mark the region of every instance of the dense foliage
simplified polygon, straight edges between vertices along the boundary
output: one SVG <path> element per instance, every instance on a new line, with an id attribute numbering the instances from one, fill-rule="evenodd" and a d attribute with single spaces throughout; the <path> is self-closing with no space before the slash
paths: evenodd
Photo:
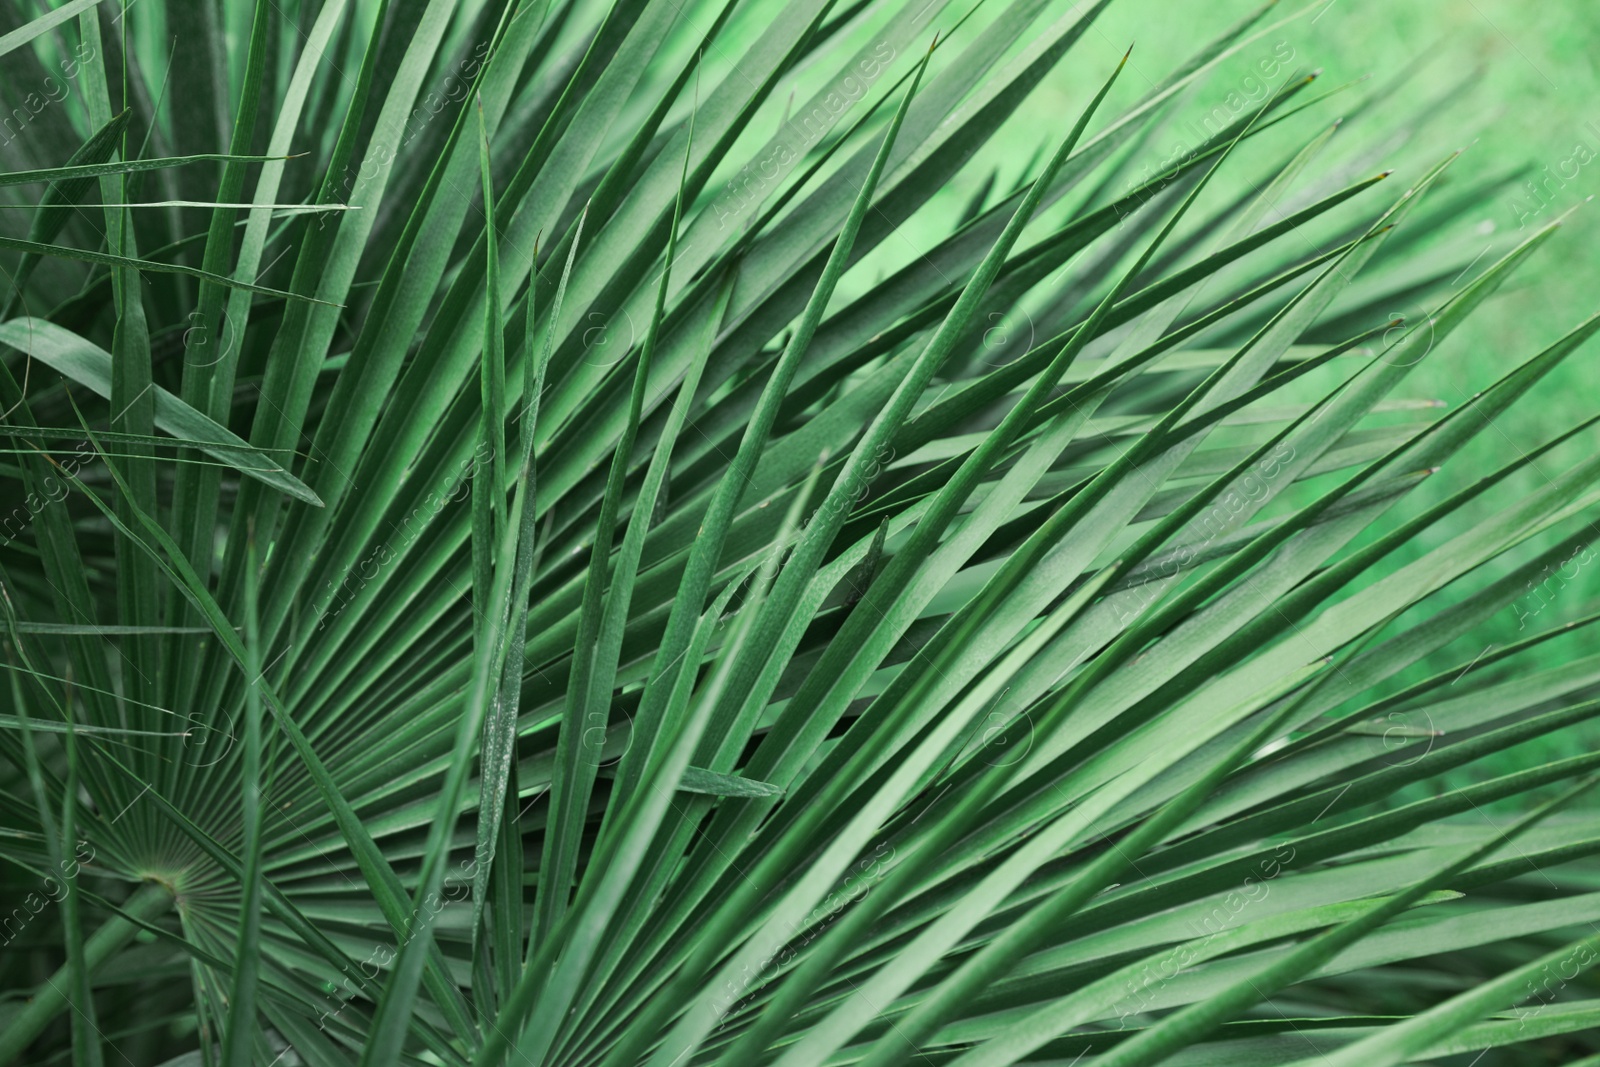
<path id="1" fill-rule="evenodd" d="M 1398 80 L 1328 88 L 1280 43 L 1283 24 L 1339 11 L 1261 9 L 1152 84 L 1095 25 L 1110 1 L 779 0 L 155 0 L 69 3 L 5 8 L 0 165 L 4 264 L 0 746 L 0 1062 L 344 1065 L 1143 1065 L 1597 1062 L 1600 820 L 1579 797 L 1600 756 L 1531 748 L 1600 715 L 1600 658 L 1582 653 L 1593 616 L 1546 610 L 1590 563 L 1600 469 L 1594 421 L 1558 426 L 1490 470 L 1448 464 L 1600 330 L 1579 313 L 1555 346 L 1502 355 L 1503 374 L 1454 407 L 1404 395 L 1407 374 L 1472 340 L 1471 313 L 1561 228 L 1555 215 L 1485 246 L 1458 224 L 1508 180 L 1456 157 L 1385 171 L 1434 110 Z M 1063 116 L 1026 108 L 1060 63 L 1095 69 L 1104 87 Z M 1017 111 L 1032 117 L 1038 154 L 1000 167 L 990 138 Z M 1511 617 L 1518 640 L 1485 648 L 1476 636 Z"/>

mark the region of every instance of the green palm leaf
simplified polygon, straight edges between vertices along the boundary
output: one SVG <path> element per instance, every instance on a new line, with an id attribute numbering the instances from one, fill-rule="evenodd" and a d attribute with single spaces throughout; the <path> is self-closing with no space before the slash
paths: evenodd
<path id="1" fill-rule="evenodd" d="M 0 180 L 0 252 L 9 276 L 0 324 L 0 580 L 6 684 L 0 687 L 0 1063 L 748 1067 L 1584 1062 L 1598 1059 L 1596 733 L 1600 658 L 1588 650 L 1600 415 L 1552 418 L 1552 395 L 1582 396 L 1600 315 L 1552 312 L 1551 331 L 1483 329 L 1582 216 L 1527 211 L 1515 236 L 1469 225 L 1524 177 L 1462 153 L 1446 104 L 1405 79 L 1327 86 L 1282 50 L 1353 14 L 1334 4 L 1265 5 L 1167 65 L 1108 43 L 1122 14 L 1190 25 L 1139 0 L 746 4 L 730 0 L 95 4 L 80 0 L 0 24 L 0 88 L 65 71 L 77 93 L 29 116 Z"/>

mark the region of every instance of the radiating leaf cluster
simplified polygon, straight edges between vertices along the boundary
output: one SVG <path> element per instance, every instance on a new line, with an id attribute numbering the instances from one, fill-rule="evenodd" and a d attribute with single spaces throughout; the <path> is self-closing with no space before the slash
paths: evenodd
<path id="1" fill-rule="evenodd" d="M 1581 604 L 1539 613 L 1592 558 L 1600 463 L 1592 419 L 1473 471 L 1449 463 L 1600 330 L 1589 317 L 1544 352 L 1504 352 L 1504 373 L 1455 409 L 1405 393 L 1409 372 L 1475 341 L 1469 316 L 1559 231 L 1559 219 L 1517 241 L 1465 242 L 1457 220 L 1499 187 L 1469 159 L 1393 160 L 1397 112 L 1425 124 L 1403 81 L 1332 88 L 1290 69 L 1253 105 L 1206 110 L 1205 137 L 1164 152 L 1180 117 L 1227 91 L 1226 70 L 1299 19 L 1338 13 L 1267 5 L 1153 84 L 1096 25 L 1109 3 L 774 0 L 323 0 L 319 3 L 74 2 L 0 23 L 0 79 L 18 88 L 65 76 L 73 89 L 0 146 L 3 233 L 0 778 L 0 1062 L 634 1067 L 1354 1064 L 1572 1062 L 1597 1054 L 1600 824 L 1580 799 L 1600 761 L 1591 751 L 1465 779 L 1440 776 L 1600 716 L 1600 673 Z M 1096 71 L 1102 88 L 1055 116 L 1035 91 L 1065 63 Z M 1037 132 L 1037 153 L 1008 188 L 993 137 L 1014 114 Z M 1530 624 L 1515 645 L 1477 650 L 1474 633 L 1505 611 Z"/>

